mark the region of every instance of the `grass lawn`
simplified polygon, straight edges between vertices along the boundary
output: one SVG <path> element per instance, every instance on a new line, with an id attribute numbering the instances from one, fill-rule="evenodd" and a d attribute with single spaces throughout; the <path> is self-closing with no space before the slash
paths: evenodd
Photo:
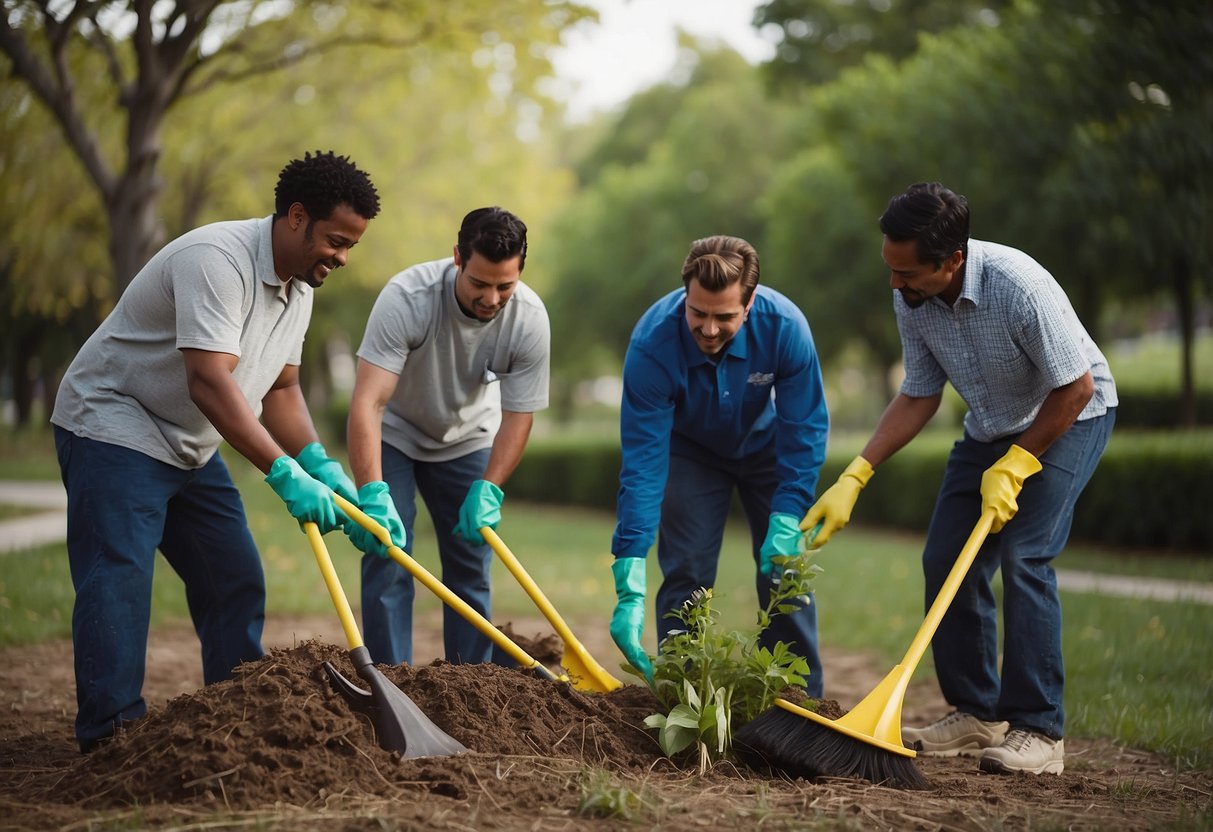
<path id="1" fill-rule="evenodd" d="M 1064 592 L 1068 733 L 1077 736 L 1109 736 L 1133 746 L 1157 750 L 1184 766 L 1213 767 L 1213 716 L 1208 695 L 1213 688 L 1213 606 L 1118 599 Z M 817 584 L 822 643 L 874 652 L 891 666 L 898 661 L 923 618 L 920 535 L 890 533 L 854 527 L 840 534 L 817 556 L 824 570 Z M 516 503 L 507 500 L 500 534 L 564 616 L 607 626 L 614 603 L 609 548 L 614 516 L 607 512 Z M 333 612 L 306 540 L 254 468 L 229 452 L 226 456 L 241 489 L 267 570 L 268 615 Z M 0 647 L 69 635 L 72 591 L 62 544 L 2 555 L 8 562 L 0 580 Z M 744 524 L 734 519 L 728 526 L 716 588 L 725 624 L 746 629 L 753 623 L 752 567 Z M 1058 567 L 1097 568 L 1113 564 L 1140 574 L 1213 580 L 1208 560 L 1166 559 L 1077 545 L 1063 555 Z M 534 605 L 495 558 L 494 562 L 495 618 L 500 624 L 515 616 L 535 617 Z M 183 618 L 186 611 L 181 583 L 160 559 L 154 586 L 153 624 Z M 341 534 L 327 538 L 336 568 L 356 607 L 359 584 L 357 554 Z M 439 572 L 430 523 L 422 512 L 413 553 L 430 571 Z M 438 608 L 439 602 L 423 589 L 418 592 L 418 609 Z M 660 579 L 653 556 L 649 560 L 650 602 Z M 931 674 L 929 655 L 917 673 Z M 21 570 L 9 568 L 19 557 Z"/>

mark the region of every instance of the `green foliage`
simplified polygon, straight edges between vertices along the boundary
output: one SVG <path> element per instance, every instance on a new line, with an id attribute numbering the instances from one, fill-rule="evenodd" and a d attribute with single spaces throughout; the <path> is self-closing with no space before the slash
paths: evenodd
<path id="1" fill-rule="evenodd" d="M 615 818 L 634 823 L 642 820 L 653 813 L 656 807 L 653 799 L 617 783 L 612 774 L 600 769 L 588 769 L 583 774 L 580 785 L 581 794 L 577 809 L 579 815 L 603 818 Z"/>
<path id="2" fill-rule="evenodd" d="M 731 754 L 733 726 L 744 724 L 773 705 L 775 695 L 789 687 L 804 687 L 809 664 L 780 641 L 771 649 L 759 646 L 759 638 L 769 626 L 772 614 L 790 614 L 808 602 L 814 576 L 821 571 L 806 552 L 797 557 L 776 558 L 783 574 L 766 608 L 760 611 L 756 629 L 742 631 L 721 626 L 719 613 L 712 608 L 713 589 L 698 589 L 680 609 L 668 614 L 683 623 L 660 644 L 654 663 L 655 693 L 668 710 L 666 714 L 653 714 L 645 720 L 646 726 L 657 729 L 662 751 L 672 758 L 693 747 L 701 773 Z"/>

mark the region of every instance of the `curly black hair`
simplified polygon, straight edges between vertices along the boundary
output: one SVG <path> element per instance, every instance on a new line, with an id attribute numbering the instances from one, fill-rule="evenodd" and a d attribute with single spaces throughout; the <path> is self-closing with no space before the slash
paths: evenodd
<path id="1" fill-rule="evenodd" d="M 379 196 L 367 173 L 358 169 L 348 157 L 335 155 L 332 151 L 314 153 L 305 153 L 304 158 L 292 160 L 281 170 L 275 190 L 275 218 L 284 217 L 293 203 L 301 203 L 312 221 L 328 219 L 337 205 L 348 204 L 358 215 L 370 221 L 379 212 Z"/>

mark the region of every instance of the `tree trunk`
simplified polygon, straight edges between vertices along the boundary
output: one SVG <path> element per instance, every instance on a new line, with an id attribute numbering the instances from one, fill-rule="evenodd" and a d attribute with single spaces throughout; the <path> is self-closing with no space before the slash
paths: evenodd
<path id="1" fill-rule="evenodd" d="M 1176 255 L 1172 263 L 1172 271 L 1181 339 L 1181 396 L 1178 423 L 1180 427 L 1193 427 L 1197 424 L 1196 399 L 1193 371 L 1193 357 L 1195 334 L 1194 276 L 1190 267 L 1188 258 L 1181 253 Z"/>

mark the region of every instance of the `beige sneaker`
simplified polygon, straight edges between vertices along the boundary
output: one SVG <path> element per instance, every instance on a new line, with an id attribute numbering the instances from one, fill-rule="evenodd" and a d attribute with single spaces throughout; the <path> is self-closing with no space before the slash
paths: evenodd
<path id="1" fill-rule="evenodd" d="M 1019 729 L 1015 729 L 1009 732 L 1001 745 L 988 748 L 983 752 L 979 764 L 981 770 L 989 773 L 1002 774 L 1021 772 L 1032 774 L 1062 774 L 1064 767 L 1064 739 L 1053 740 L 1042 734 Z"/>
<path id="2" fill-rule="evenodd" d="M 960 711 L 953 712 L 931 724 L 922 728 L 904 727 L 902 733 L 904 745 L 926 756 L 954 757 L 958 755 L 976 757 L 980 756 L 983 750 L 1002 743 L 1010 724 L 1006 722 L 987 722 Z"/>

